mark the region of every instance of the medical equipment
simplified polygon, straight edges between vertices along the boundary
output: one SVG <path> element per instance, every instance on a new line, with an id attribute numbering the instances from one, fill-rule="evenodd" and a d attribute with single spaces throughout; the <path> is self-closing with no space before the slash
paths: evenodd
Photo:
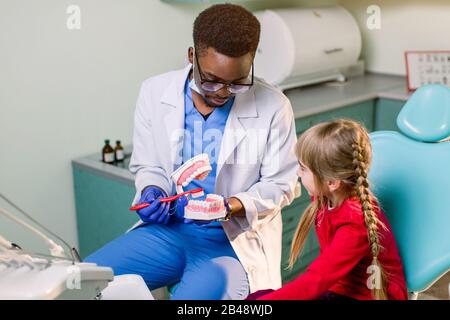
<path id="1" fill-rule="evenodd" d="M 19 219 L 13 214 L 1 208 L 0 209 L 0 213 L 7 217 L 9 219 L 26 228 L 44 240 L 47 244 L 50 250 L 50 254 L 53 256 L 62 257 L 66 257 L 64 250 L 61 246 L 57 245 L 53 240 L 48 237 L 43 233 L 34 227 Z M 64 244 L 68 248 L 71 253 L 72 261 L 80 261 L 79 256 L 75 248 L 71 248 L 65 241 L 53 233 L 38 222 L 30 216 L 6 197 L 0 193 L 0 198 L 1 198 L 10 205 L 25 216 L 35 224 L 56 238 Z"/>
<path id="2" fill-rule="evenodd" d="M 10 248 L 0 247 L 0 300 L 11 299 L 17 300 L 22 299 L 92 299 L 98 298 L 102 289 L 106 287 L 109 281 L 113 280 L 113 274 L 111 269 L 99 267 L 94 264 L 84 263 L 77 263 L 73 264 L 70 260 L 65 260 L 45 258 L 40 258 L 19 250 Z"/>
<path id="3" fill-rule="evenodd" d="M 49 247 L 51 254 L 40 254 L 27 252 L 18 245 L 11 242 L 0 235 L 0 299 L 12 299 L 17 300 L 26 299 L 124 299 L 132 297 L 136 299 L 154 299 L 140 276 L 130 275 L 114 277 L 112 269 L 108 267 L 100 267 L 93 263 L 81 263 L 77 251 L 69 246 L 65 241 L 44 227 L 0 193 L 0 197 L 24 215 L 42 229 L 59 240 L 70 249 L 71 259 L 66 256 L 64 249 L 36 228 L 18 218 L 12 213 L 0 207 L 0 213 L 10 219 L 23 226 L 45 240 Z M 112 286 L 105 291 L 105 297 L 102 297 L 102 290 L 107 287 L 110 281 Z"/>
<path id="4" fill-rule="evenodd" d="M 334 7 L 266 10 L 254 13 L 261 24 L 261 31 L 260 42 L 256 54 L 254 63 L 255 67 L 255 75 L 283 89 L 287 89 L 332 80 L 345 81 L 346 77 L 364 74 L 364 65 L 362 60 L 358 60 L 361 50 L 362 42 L 359 28 L 355 20 L 349 12 L 340 6 Z"/>

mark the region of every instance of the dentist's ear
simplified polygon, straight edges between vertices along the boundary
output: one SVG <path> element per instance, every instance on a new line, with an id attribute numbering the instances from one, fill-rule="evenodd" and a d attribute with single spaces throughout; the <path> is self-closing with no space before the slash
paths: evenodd
<path id="1" fill-rule="evenodd" d="M 341 185 L 341 180 L 334 180 L 330 181 L 327 181 L 327 184 L 329 192 L 333 192 L 339 189 Z"/>
<path id="2" fill-rule="evenodd" d="M 188 52 L 188 59 L 189 63 L 193 64 L 193 47 L 189 47 Z"/>

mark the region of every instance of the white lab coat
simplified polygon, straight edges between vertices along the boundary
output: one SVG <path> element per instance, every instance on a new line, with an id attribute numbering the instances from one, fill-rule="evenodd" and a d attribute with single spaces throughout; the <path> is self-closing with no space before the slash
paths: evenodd
<path id="1" fill-rule="evenodd" d="M 237 198 L 244 204 L 246 217 L 234 217 L 229 221 L 222 223 L 232 246 L 247 273 L 251 292 L 269 288 L 278 289 L 281 285 L 281 275 L 280 270 L 282 239 L 282 229 L 281 208 L 291 203 L 300 193 L 300 187 L 296 175 L 298 163 L 295 156 L 296 131 L 291 104 L 284 94 L 279 90 L 256 78 L 254 85 L 247 93 L 237 94 L 226 123 L 217 165 L 215 193 L 228 197 L 233 196 Z M 183 140 L 178 138 L 183 137 L 184 123 L 184 87 L 191 65 L 183 69 L 170 72 L 150 78 L 143 82 L 139 95 L 135 112 L 135 123 L 133 141 L 133 150 L 130 166 L 131 172 L 135 174 L 136 195 L 133 204 L 137 203 L 144 187 L 151 185 L 158 185 L 170 195 L 174 190 L 170 175 L 181 163 Z M 257 160 L 252 163 L 233 162 L 234 155 L 243 155 L 246 151 L 257 156 Z M 254 140 L 256 130 L 259 140 Z"/>

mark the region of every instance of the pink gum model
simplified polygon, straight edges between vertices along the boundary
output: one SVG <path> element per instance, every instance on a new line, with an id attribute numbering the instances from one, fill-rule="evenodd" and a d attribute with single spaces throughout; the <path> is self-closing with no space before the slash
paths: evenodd
<path id="1" fill-rule="evenodd" d="M 184 214 L 185 218 L 197 220 L 212 220 L 217 219 L 224 218 L 226 214 L 226 210 L 223 197 L 215 194 L 208 194 L 205 201 L 195 200 L 190 200 L 185 208 L 185 212 Z"/>
<path id="2" fill-rule="evenodd" d="M 177 193 L 183 192 L 183 187 L 187 186 L 192 180 L 201 180 L 205 179 L 212 169 L 209 159 L 208 154 L 204 153 L 196 156 L 190 159 L 175 171 L 172 173 L 171 177 L 175 184 Z"/>

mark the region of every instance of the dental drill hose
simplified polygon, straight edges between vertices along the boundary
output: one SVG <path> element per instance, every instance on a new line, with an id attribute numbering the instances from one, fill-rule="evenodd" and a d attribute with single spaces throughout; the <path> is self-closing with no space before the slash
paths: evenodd
<path id="1" fill-rule="evenodd" d="M 66 255 L 63 248 L 57 244 L 43 233 L 37 229 L 21 220 L 10 213 L 4 209 L 0 208 L 0 213 L 1 213 L 10 219 L 28 229 L 40 237 L 45 240 L 49 247 L 52 256 L 64 258 Z M 72 258 L 72 262 L 80 262 L 80 258 L 76 249 L 71 247 L 60 237 L 55 234 L 42 225 L 21 209 L 6 197 L 0 193 L 0 197 L 13 207 L 20 212 L 35 224 L 63 243 L 69 250 Z"/>

